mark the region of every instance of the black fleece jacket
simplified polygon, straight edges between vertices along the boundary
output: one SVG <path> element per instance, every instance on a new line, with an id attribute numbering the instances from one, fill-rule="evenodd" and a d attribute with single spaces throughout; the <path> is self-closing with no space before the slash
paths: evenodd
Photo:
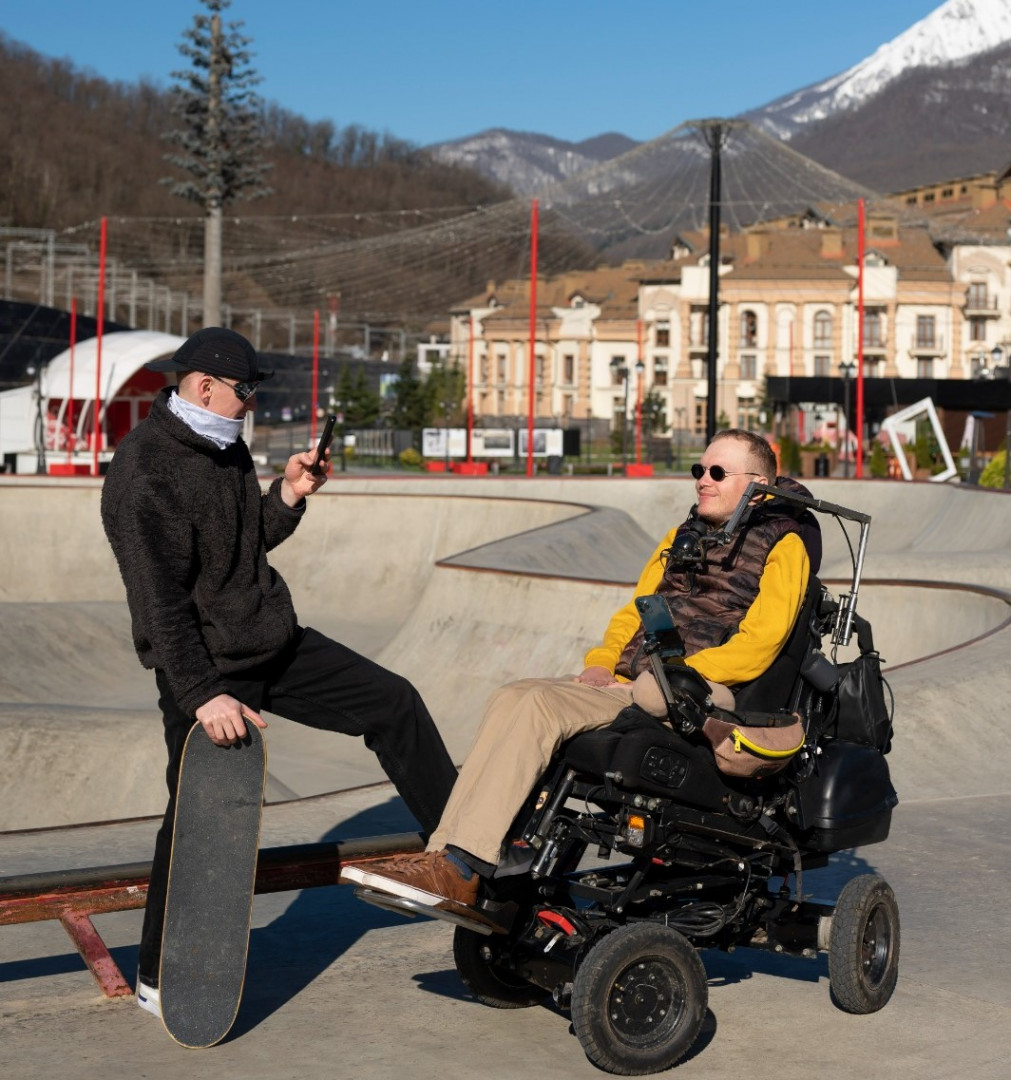
<path id="1" fill-rule="evenodd" d="M 126 587 L 135 647 L 143 666 L 164 671 L 179 705 L 189 713 L 227 689 L 220 676 L 244 671 L 276 656 L 292 640 L 297 622 L 288 587 L 267 562 L 267 552 L 292 534 L 305 510 L 305 501 L 290 509 L 280 497 L 280 478 L 263 494 L 247 446 L 240 440 L 223 451 L 195 432 L 168 409 L 170 387 L 155 400 L 149 416 L 121 440 L 108 470 L 101 499 L 102 520 Z"/>

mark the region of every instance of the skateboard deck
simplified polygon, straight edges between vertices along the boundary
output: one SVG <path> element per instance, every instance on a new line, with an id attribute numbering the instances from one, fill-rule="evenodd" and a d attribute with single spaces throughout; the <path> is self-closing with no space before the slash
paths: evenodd
<path id="1" fill-rule="evenodd" d="M 235 1021 L 243 990 L 253 898 L 266 765 L 266 749 L 259 730 L 247 720 L 247 737 L 228 748 L 213 744 L 198 722 L 190 731 L 183 752 L 177 797 L 160 969 L 159 985 L 163 1024 L 175 1041 L 188 1048 L 210 1047 L 225 1037 Z"/>

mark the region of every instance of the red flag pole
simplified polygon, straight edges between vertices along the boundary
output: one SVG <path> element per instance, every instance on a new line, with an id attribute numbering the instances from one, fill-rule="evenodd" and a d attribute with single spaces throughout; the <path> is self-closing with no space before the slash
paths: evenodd
<path id="1" fill-rule="evenodd" d="M 528 406 L 527 451 L 526 476 L 530 477 L 534 475 L 533 460 L 533 445 L 535 394 L 536 358 L 535 344 L 536 338 L 537 282 L 538 214 L 538 200 L 533 198 L 531 218 L 531 263 L 529 373 Z"/>
<path id="2" fill-rule="evenodd" d="M 474 319 L 472 313 L 469 318 L 468 357 L 467 390 L 467 463 L 472 465 L 472 435 L 474 418 L 473 411 L 473 373 L 474 351 Z"/>
<path id="3" fill-rule="evenodd" d="M 644 366 L 643 361 L 642 338 L 642 321 L 640 317 L 637 321 L 637 362 L 636 366 L 637 382 L 636 421 L 636 464 L 641 464 L 642 418 L 642 378 Z"/>
<path id="4" fill-rule="evenodd" d="M 104 313 L 104 297 L 107 242 L 107 218 L 102 216 L 100 230 L 99 275 L 98 284 L 97 309 L 96 355 L 95 390 L 93 408 L 93 447 L 92 476 L 99 476 L 99 450 L 101 438 L 100 414 L 101 408 L 101 372 Z"/>
<path id="5" fill-rule="evenodd" d="M 74 382 L 75 352 L 77 325 L 77 312 L 76 297 L 73 297 L 71 305 L 70 328 L 70 339 L 69 343 L 70 353 L 68 400 L 67 409 L 67 457 L 68 465 L 72 460 L 75 447 L 74 424 Z"/>
<path id="6" fill-rule="evenodd" d="M 857 362 L 856 407 L 856 425 L 857 439 L 855 476 L 862 479 L 863 473 L 864 392 L 864 272 L 865 250 L 865 203 L 862 197 L 858 202 L 858 309 Z"/>
<path id="7" fill-rule="evenodd" d="M 315 443 L 316 438 L 318 403 L 319 346 L 319 310 L 315 308 L 313 326 L 313 353 L 311 409 L 310 444 Z"/>

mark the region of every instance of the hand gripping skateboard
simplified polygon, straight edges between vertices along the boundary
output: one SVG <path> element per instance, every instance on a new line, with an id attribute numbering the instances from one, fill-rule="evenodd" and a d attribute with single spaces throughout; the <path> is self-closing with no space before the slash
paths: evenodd
<path id="1" fill-rule="evenodd" d="M 253 898 L 266 764 L 265 746 L 259 730 L 248 720 L 246 738 L 229 747 L 214 745 L 197 722 L 187 737 L 180 769 L 159 978 L 162 1020 L 171 1037 L 186 1048 L 210 1047 L 226 1036 L 236 1017 L 243 990 Z"/>

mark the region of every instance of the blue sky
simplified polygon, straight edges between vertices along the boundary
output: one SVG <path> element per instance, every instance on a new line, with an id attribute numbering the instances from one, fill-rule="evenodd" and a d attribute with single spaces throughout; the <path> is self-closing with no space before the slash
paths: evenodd
<path id="1" fill-rule="evenodd" d="M 244 21 L 262 79 L 261 95 L 313 120 L 329 119 L 339 126 L 355 123 L 423 145 L 469 135 L 493 126 L 536 132 L 576 141 L 612 130 L 646 141 L 692 118 L 733 115 L 849 68 L 940 5 L 940 0 L 848 0 L 845 6 L 791 1 L 722 0 L 717 4 L 692 0 L 519 0 L 493 5 L 474 0 L 286 0 L 233 0 L 225 19 Z M 64 57 L 107 78 L 131 82 L 143 77 L 166 87 L 183 60 L 177 50 L 182 31 L 202 7 L 196 0 L 99 0 L 0 0 L 0 31 L 48 56 Z"/>

